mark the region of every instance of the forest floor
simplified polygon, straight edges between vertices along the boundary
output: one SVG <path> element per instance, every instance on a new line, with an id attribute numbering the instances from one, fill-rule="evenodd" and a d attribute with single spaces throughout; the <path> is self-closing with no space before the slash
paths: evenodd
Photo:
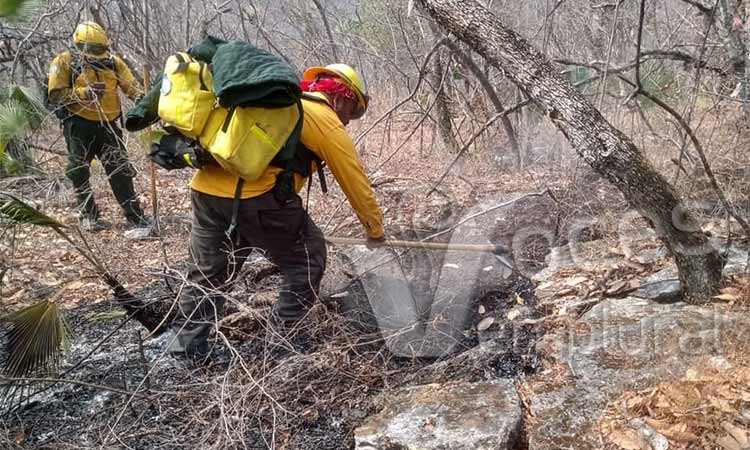
<path id="1" fill-rule="evenodd" d="M 249 449 L 352 449 L 354 429 L 379 409 L 386 394 L 411 383 L 439 359 L 407 359 L 389 353 L 377 332 L 347 318 L 330 296 L 341 287 L 341 273 L 349 273 L 344 249 L 331 247 L 321 301 L 312 310 L 309 319 L 314 351 L 278 360 L 264 342 L 269 305 L 273 303 L 280 280 L 262 257 L 245 266 L 229 296 L 227 316 L 214 341 L 233 355 L 232 360 L 195 368 L 176 363 L 164 352 L 169 334 L 151 338 L 135 321 L 122 317 L 109 291 L 85 260 L 52 230 L 38 227 L 17 227 L 4 234 L 0 312 L 3 316 L 66 289 L 58 300 L 73 331 L 71 346 L 56 382 L 27 382 L 9 400 L 42 390 L 21 404 L 5 404 L 0 429 L 0 448 L 69 449 L 93 448 L 174 449 L 180 448 Z M 522 171 L 499 166 L 491 158 L 469 153 L 429 196 L 452 157 L 438 154 L 398 155 L 370 177 L 384 212 L 388 232 L 395 237 L 418 238 L 452 227 L 461 217 L 505 202 L 509 205 L 476 222 L 488 241 L 513 248 L 513 260 L 524 275 L 485 283 L 474 301 L 486 315 L 501 317 L 520 299 L 533 309 L 536 295 L 528 279 L 545 267 L 550 248 L 576 241 L 603 239 L 617 247 L 623 231 L 642 228 L 644 223 L 628 214 L 628 205 L 617 190 L 575 159 L 535 161 Z M 124 239 L 124 221 L 99 165 L 94 163 L 93 182 L 97 202 L 111 228 L 95 233 L 85 233 L 86 241 L 116 277 L 141 299 L 173 298 L 183 279 L 190 229 L 189 171 L 158 172 L 160 236 L 138 241 Z M 44 175 L 0 179 L 0 189 L 32 202 L 46 213 L 72 226 L 76 224 L 71 187 L 63 176 L 64 156 L 47 155 Z M 463 379 L 523 378 L 539 369 L 534 344 L 544 330 L 536 327 L 520 338 L 527 342 L 466 372 Z M 361 228 L 338 187 L 325 197 L 314 184 L 309 203 L 310 214 L 327 235 L 361 237 Z M 683 177 L 678 186 L 690 199 L 702 202 L 704 228 L 717 236 L 730 236 L 734 243 L 747 244 L 734 225 L 732 233 L 726 232 L 727 219 L 704 177 Z M 750 173 L 727 162 L 715 168 L 724 186 L 731 186 L 730 197 L 745 214 L 750 208 Z M 137 186 L 142 206 L 150 213 L 148 162 L 136 145 L 131 145 L 131 156 L 139 170 Z M 434 256 L 414 252 L 405 256 L 408 274 L 418 276 L 421 264 L 435 264 Z M 460 351 L 476 345 L 478 315 L 468 328 Z M 367 152 L 362 156 L 367 167 L 379 167 L 386 156 Z M 61 151 L 61 141 L 48 144 Z"/>

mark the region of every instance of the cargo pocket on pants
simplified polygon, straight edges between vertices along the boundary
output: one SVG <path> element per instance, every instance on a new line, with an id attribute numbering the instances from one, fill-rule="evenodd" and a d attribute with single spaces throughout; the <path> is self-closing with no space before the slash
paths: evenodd
<path id="1" fill-rule="evenodd" d="M 258 212 L 259 222 L 262 230 L 269 235 L 282 237 L 282 236 L 297 240 L 301 237 L 306 219 L 306 213 L 304 209 L 297 207 L 295 208 L 289 208 L 269 210 L 261 210 Z"/>

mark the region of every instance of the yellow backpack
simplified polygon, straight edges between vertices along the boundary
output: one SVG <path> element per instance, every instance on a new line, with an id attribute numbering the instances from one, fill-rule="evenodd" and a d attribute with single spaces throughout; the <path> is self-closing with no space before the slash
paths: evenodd
<path id="1" fill-rule="evenodd" d="M 214 94 L 212 76 L 207 64 L 196 60 L 186 53 L 177 53 L 168 58 L 165 65 L 158 105 L 158 112 L 159 116 L 166 126 L 173 127 L 181 134 L 192 139 L 198 138 L 202 133 L 210 115 L 218 104 Z"/>
<path id="2" fill-rule="evenodd" d="M 226 171 L 247 181 L 253 181 L 260 177 L 288 140 L 300 122 L 301 112 L 297 104 L 286 107 L 278 108 L 248 107 L 217 108 L 212 114 L 203 134 L 199 138 L 200 145 L 209 151 L 213 157 Z"/>
<path id="3" fill-rule="evenodd" d="M 178 53 L 169 57 L 165 65 L 158 108 L 159 116 L 166 126 L 174 128 L 181 134 L 198 142 L 226 171 L 247 181 L 253 181 L 260 177 L 278 154 L 286 145 L 293 133 L 300 134 L 302 111 L 300 102 L 289 106 L 272 108 L 258 107 L 233 107 L 228 109 L 220 106 L 214 93 L 211 70 L 208 65 L 192 58 L 186 53 Z"/>

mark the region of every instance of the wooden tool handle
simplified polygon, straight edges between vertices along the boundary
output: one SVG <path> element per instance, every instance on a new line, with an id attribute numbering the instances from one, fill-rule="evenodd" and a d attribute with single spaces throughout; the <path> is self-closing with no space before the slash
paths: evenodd
<path id="1" fill-rule="evenodd" d="M 161 232 L 160 227 L 158 205 L 157 180 L 157 175 L 155 163 L 150 159 L 149 166 L 151 201 L 153 220 L 153 230 L 157 235 Z M 149 66 L 145 63 L 143 73 L 144 93 L 148 93 L 150 86 L 150 77 Z M 152 140 L 152 129 L 150 125 L 146 130 L 145 151 L 147 155 L 150 151 L 150 148 Z"/>
<path id="2" fill-rule="evenodd" d="M 378 244 L 387 247 L 412 248 L 431 250 L 456 251 L 462 251 L 485 252 L 500 255 L 510 253 L 508 249 L 502 245 L 484 244 L 486 245 L 476 244 L 457 244 L 428 242 L 397 240 L 384 240 Z M 325 240 L 332 244 L 343 245 L 366 245 L 368 240 L 359 238 L 333 237 L 326 237 Z"/>

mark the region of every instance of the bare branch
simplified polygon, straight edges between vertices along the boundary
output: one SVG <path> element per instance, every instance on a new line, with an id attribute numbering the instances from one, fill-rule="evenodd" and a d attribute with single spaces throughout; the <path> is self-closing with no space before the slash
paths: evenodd
<path id="1" fill-rule="evenodd" d="M 339 56 L 338 54 L 336 42 L 332 33 L 331 29 L 325 10 L 323 6 L 319 0 L 312 0 L 319 12 L 327 35 L 329 39 L 329 43 L 330 45 L 333 58 L 337 61 L 339 61 Z"/>
<path id="2" fill-rule="evenodd" d="M 505 108 L 492 84 L 482 71 L 471 58 L 469 55 L 462 51 L 455 42 L 448 40 L 446 44 L 458 57 L 464 65 L 468 67 L 477 79 L 492 103 L 497 113 L 501 113 L 505 112 Z M 521 153 L 514 128 L 507 115 L 503 114 L 501 120 L 504 130 L 510 142 L 511 148 L 516 156 L 519 168 L 521 164 Z"/>
<path id="3" fill-rule="evenodd" d="M 643 89 L 640 77 L 640 50 L 642 39 L 642 32 L 644 21 L 646 0 L 641 0 L 639 16 L 639 22 L 637 42 L 637 51 L 635 72 L 636 74 L 636 91 L 633 95 L 641 95 L 647 98 L 662 108 L 675 118 L 685 130 L 694 146 L 712 186 L 726 211 L 739 223 L 746 236 L 750 238 L 750 224 L 740 215 L 729 201 L 720 186 L 707 159 L 705 152 L 702 145 L 692 129 L 682 116 L 672 108 L 657 97 Z"/>
<path id="4" fill-rule="evenodd" d="M 680 0 L 683 2 L 696 8 L 703 14 L 711 14 L 714 8 L 711 8 L 706 6 L 699 1 L 697 0 Z"/>
<path id="5" fill-rule="evenodd" d="M 364 137 L 382 121 L 400 107 L 415 97 L 420 88 L 421 84 L 424 79 L 424 75 L 427 65 L 435 53 L 443 44 L 447 38 L 443 38 L 435 44 L 425 57 L 421 69 L 420 67 L 419 77 L 415 86 L 408 96 L 403 99 L 396 104 L 383 114 L 355 139 L 355 145 L 358 145 Z"/>

